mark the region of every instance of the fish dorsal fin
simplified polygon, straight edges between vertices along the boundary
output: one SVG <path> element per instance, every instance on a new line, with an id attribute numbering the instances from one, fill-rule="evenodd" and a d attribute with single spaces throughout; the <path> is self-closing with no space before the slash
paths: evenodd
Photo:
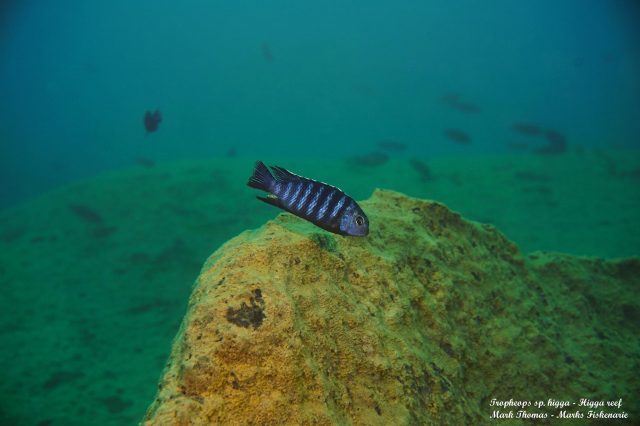
<path id="1" fill-rule="evenodd" d="M 277 181 L 298 181 L 303 179 L 302 177 L 291 172 L 281 167 L 277 166 L 271 166 L 271 168 L 274 174 Z"/>

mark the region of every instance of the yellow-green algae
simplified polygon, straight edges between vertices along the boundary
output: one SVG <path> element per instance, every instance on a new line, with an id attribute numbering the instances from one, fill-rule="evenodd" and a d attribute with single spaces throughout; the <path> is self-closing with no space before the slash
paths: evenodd
<path id="1" fill-rule="evenodd" d="M 588 398 L 602 400 L 623 398 L 624 409 L 634 417 L 640 414 L 635 398 L 640 392 L 637 376 L 640 349 L 638 336 L 640 268 L 639 259 L 609 261 L 538 252 L 524 258 L 517 247 L 492 227 L 465 220 L 439 203 L 409 198 L 399 193 L 378 190 L 362 205 L 371 220 L 371 234 L 365 238 L 346 238 L 330 234 L 286 213 L 257 230 L 244 232 L 221 247 L 206 262 L 196 282 L 182 326 L 176 338 L 156 398 L 147 412 L 144 424 L 259 424 L 356 424 L 361 425 L 490 424 L 491 399 L 543 400 Z"/>

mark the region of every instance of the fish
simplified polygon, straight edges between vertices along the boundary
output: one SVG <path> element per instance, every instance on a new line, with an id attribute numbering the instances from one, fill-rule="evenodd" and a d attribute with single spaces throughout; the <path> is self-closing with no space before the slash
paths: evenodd
<path id="1" fill-rule="evenodd" d="M 468 101 L 463 100 L 460 94 L 454 93 L 448 93 L 441 97 L 440 101 L 446 105 L 461 112 L 468 113 L 477 113 L 481 112 L 481 108 L 478 105 Z"/>
<path id="2" fill-rule="evenodd" d="M 103 220 L 101 215 L 91 208 L 85 205 L 73 204 L 67 205 L 71 211 L 86 222 L 96 224 L 102 223 Z"/>
<path id="3" fill-rule="evenodd" d="M 378 141 L 377 146 L 384 151 L 398 153 L 405 151 L 407 147 L 406 144 L 393 139 L 385 139 Z"/>
<path id="4" fill-rule="evenodd" d="M 270 170 L 262 161 L 257 161 L 252 175 L 247 183 L 249 187 L 262 190 L 268 193 L 267 197 L 256 196 L 257 199 L 286 211 L 306 220 L 323 229 L 336 234 L 346 236 L 366 236 L 369 232 L 369 219 L 357 202 L 338 188 L 328 184 L 297 175 L 279 166 L 270 166 Z"/>
<path id="5" fill-rule="evenodd" d="M 514 177 L 519 180 L 535 182 L 547 182 L 551 179 L 549 176 L 532 171 L 528 170 L 520 171 L 515 173 Z"/>
<path id="6" fill-rule="evenodd" d="M 434 180 L 433 176 L 430 169 L 426 163 L 418 159 L 414 158 L 410 160 L 410 164 L 413 168 L 419 174 L 421 182 L 426 182 Z"/>
<path id="7" fill-rule="evenodd" d="M 544 134 L 545 137 L 549 143 L 547 145 L 535 150 L 535 153 L 542 155 L 555 155 L 565 153 L 567 148 L 566 139 L 565 135 L 555 130 L 551 129 L 547 129 Z"/>
<path id="8" fill-rule="evenodd" d="M 544 130 L 539 126 L 533 123 L 521 122 L 517 122 L 512 125 L 512 130 L 523 135 L 535 137 L 533 136 L 540 136 Z"/>
<path id="9" fill-rule="evenodd" d="M 462 131 L 454 129 L 445 129 L 444 133 L 446 137 L 455 143 L 460 144 L 471 144 L 471 137 L 466 133 Z"/>
<path id="10" fill-rule="evenodd" d="M 455 109 L 461 112 L 468 113 L 479 113 L 481 112 L 481 108 L 477 105 L 473 103 L 469 102 L 464 102 L 460 101 L 458 102 L 454 102 L 449 104 L 451 108 Z"/>
<path id="11" fill-rule="evenodd" d="M 143 121 L 145 129 L 146 129 L 147 133 L 153 133 L 158 129 L 159 125 L 162 121 L 162 116 L 159 110 L 153 112 L 149 111 L 146 111 L 144 117 Z"/>
<path id="12" fill-rule="evenodd" d="M 384 164 L 389 160 L 389 156 L 383 152 L 375 151 L 370 153 L 358 156 L 355 156 L 348 159 L 347 162 L 350 166 L 361 167 L 375 167 L 380 166 Z"/>
<path id="13" fill-rule="evenodd" d="M 273 62 L 273 55 L 270 46 L 266 43 L 262 43 L 262 52 L 265 62 L 269 63 Z"/>
<path id="14" fill-rule="evenodd" d="M 440 101 L 446 104 L 449 104 L 457 102 L 461 100 L 461 95 L 458 93 L 447 93 L 440 98 Z"/>
<path id="15" fill-rule="evenodd" d="M 137 157 L 133 160 L 136 164 L 147 168 L 151 168 L 155 166 L 155 162 L 152 160 L 148 158 L 144 157 Z"/>
<path id="16" fill-rule="evenodd" d="M 551 145 L 556 146 L 565 146 L 566 144 L 566 136 L 558 131 L 551 129 L 547 129 L 545 132 L 545 137 L 549 142 Z"/>

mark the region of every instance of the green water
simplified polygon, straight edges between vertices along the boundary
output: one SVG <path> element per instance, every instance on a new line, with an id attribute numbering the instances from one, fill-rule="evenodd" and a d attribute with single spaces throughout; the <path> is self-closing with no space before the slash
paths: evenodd
<path id="1" fill-rule="evenodd" d="M 205 259 L 222 243 L 243 230 L 257 227 L 280 212 L 254 199 L 252 191 L 244 186 L 252 168 L 252 160 L 240 158 L 131 169 L 65 187 L 1 213 L 0 260 L 4 292 L 1 304 L 4 351 L 0 389 L 5 398 L 2 411 L 6 422 L 33 424 L 85 424 L 89 416 L 95 424 L 133 424 L 140 419 L 152 398 L 172 341 L 185 310 L 191 285 Z M 360 199 L 367 197 L 374 186 L 398 189 L 408 194 L 442 201 L 471 219 L 494 224 L 525 250 L 556 250 L 592 256 L 619 257 L 637 254 L 640 238 L 636 225 L 640 190 L 635 177 L 608 176 L 599 155 L 588 153 L 549 160 L 531 156 L 505 157 L 440 158 L 429 161 L 433 179 L 426 183 L 405 159 L 393 159 L 383 165 L 354 168 L 346 161 L 324 163 L 293 159 L 282 162 L 292 169 L 328 182 L 344 183 L 341 188 Z M 627 153 L 608 153 L 623 169 L 640 161 Z"/>

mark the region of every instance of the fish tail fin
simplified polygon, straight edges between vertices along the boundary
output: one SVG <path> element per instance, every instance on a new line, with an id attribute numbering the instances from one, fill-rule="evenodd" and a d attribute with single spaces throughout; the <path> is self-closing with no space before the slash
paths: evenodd
<path id="1" fill-rule="evenodd" d="M 250 187 L 270 192 L 275 180 L 273 176 L 269 170 L 262 161 L 257 161 L 254 169 L 253 174 L 250 178 L 247 184 Z"/>

